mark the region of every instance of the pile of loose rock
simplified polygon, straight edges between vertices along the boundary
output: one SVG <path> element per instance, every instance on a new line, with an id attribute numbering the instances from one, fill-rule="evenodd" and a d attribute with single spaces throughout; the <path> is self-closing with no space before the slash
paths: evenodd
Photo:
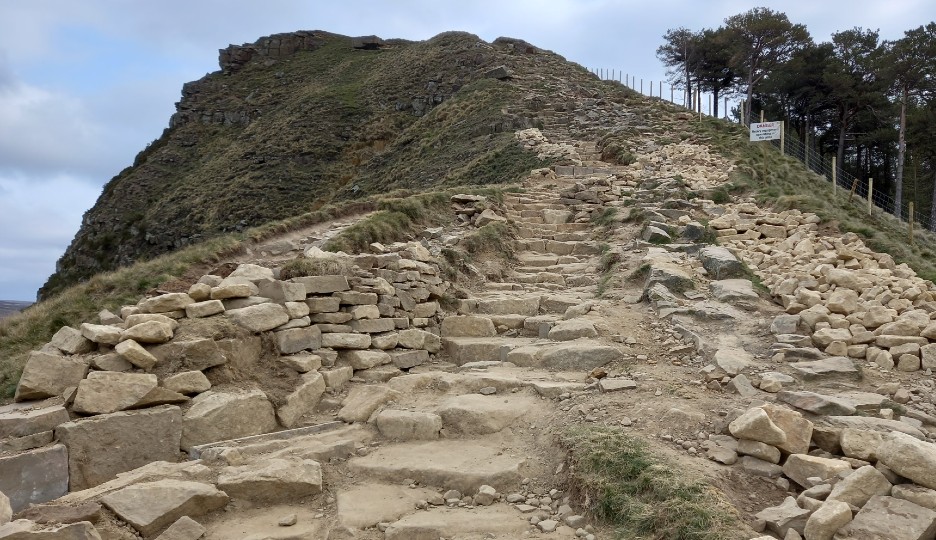
<path id="1" fill-rule="evenodd" d="M 921 431 L 896 421 L 855 416 L 821 417 L 812 422 L 800 413 L 780 405 L 767 404 L 742 411 L 735 411 L 722 423 L 723 433 L 711 436 L 703 444 L 709 458 L 728 465 L 737 464 L 750 473 L 774 479 L 788 487 L 795 485 L 800 495 L 788 498 L 779 506 L 765 509 L 757 514 L 761 526 L 782 538 L 845 539 L 885 538 L 897 540 L 926 538 L 936 517 L 936 445 L 925 441 Z"/>

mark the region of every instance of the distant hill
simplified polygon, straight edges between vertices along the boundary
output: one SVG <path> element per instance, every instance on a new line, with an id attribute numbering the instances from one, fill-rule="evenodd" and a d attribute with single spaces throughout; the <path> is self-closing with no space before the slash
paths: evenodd
<path id="1" fill-rule="evenodd" d="M 327 204 L 401 189 L 420 190 L 447 185 L 501 183 L 546 163 L 514 142 L 515 130 L 540 126 L 544 95 L 557 98 L 553 88 L 595 84 L 595 79 L 585 68 L 520 40 L 500 37 L 491 44 L 469 33 L 449 32 L 421 42 L 347 37 L 315 30 L 268 36 L 253 43 L 220 50 L 220 69 L 182 87 L 182 98 L 165 132 L 137 155 L 134 163 L 109 181 L 41 293 L 42 298 L 102 271 L 111 270 L 222 234 L 315 210 Z M 564 99 L 592 96 L 590 91 L 571 91 Z"/>
<path id="2" fill-rule="evenodd" d="M 2 318 L 17 313 L 30 306 L 32 302 L 0 300 L 0 318 Z"/>

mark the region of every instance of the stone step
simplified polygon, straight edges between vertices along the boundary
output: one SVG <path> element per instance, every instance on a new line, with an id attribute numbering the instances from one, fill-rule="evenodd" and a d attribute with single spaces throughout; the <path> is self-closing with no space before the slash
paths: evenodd
<path id="1" fill-rule="evenodd" d="M 351 473 L 398 484 L 408 479 L 421 485 L 445 489 L 455 489 L 465 493 L 475 493 L 483 485 L 489 485 L 502 492 L 517 488 L 522 478 L 528 475 L 527 469 L 531 468 L 526 457 L 520 451 L 504 452 L 504 443 L 500 441 L 470 440 L 442 440 L 427 442 L 409 442 L 382 447 L 365 456 L 353 458 L 347 462 Z"/>
<path id="2" fill-rule="evenodd" d="M 447 337 L 442 339 L 442 346 L 449 361 L 459 366 L 472 362 L 505 362 L 511 350 L 535 344 L 537 340 L 532 338 L 482 337 Z"/>
<path id="3" fill-rule="evenodd" d="M 551 254 L 541 254 L 530 252 L 520 252 L 517 256 L 518 261 L 525 266 L 535 268 L 539 268 L 551 266 L 558 264 L 560 256 Z"/>
<path id="4" fill-rule="evenodd" d="M 204 459 L 208 462 L 220 462 L 230 465 L 242 465 L 258 459 L 293 457 L 326 462 L 332 459 L 343 459 L 353 454 L 357 446 L 370 442 L 374 435 L 373 431 L 360 425 L 346 425 L 340 422 L 332 422 L 338 426 L 316 433 L 302 434 L 307 428 L 302 428 L 252 437 L 245 440 L 235 440 L 211 444 L 199 449 L 198 455 L 192 457 Z"/>
<path id="5" fill-rule="evenodd" d="M 569 295 L 526 295 L 521 293 L 512 295 L 505 293 L 494 293 L 490 295 L 484 295 L 470 299 L 462 300 L 458 310 L 460 314 L 515 315 L 533 316 L 541 313 L 552 313 L 563 314 L 568 307 L 578 305 L 584 301 L 581 297 Z"/>
<path id="6" fill-rule="evenodd" d="M 516 507 L 505 504 L 497 504 L 489 507 L 477 506 L 470 508 L 442 507 L 434 508 L 427 512 L 412 513 L 393 523 L 386 529 L 385 540 L 406 540 L 418 538 L 448 538 L 459 539 L 492 538 L 523 538 L 530 534 L 529 514 L 523 514 Z M 548 535 L 551 539 L 570 540 L 577 538 L 573 528 L 565 526 L 561 526 Z"/>

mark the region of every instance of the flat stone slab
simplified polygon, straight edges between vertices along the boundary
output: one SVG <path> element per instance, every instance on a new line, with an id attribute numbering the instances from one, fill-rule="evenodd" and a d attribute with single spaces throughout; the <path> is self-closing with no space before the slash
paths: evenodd
<path id="1" fill-rule="evenodd" d="M 860 372 L 855 365 L 854 361 L 846 357 L 830 357 L 820 360 L 790 363 L 790 367 L 799 375 L 808 380 L 820 378 L 832 378 L 836 377 L 845 378 L 856 378 L 860 377 Z"/>
<path id="2" fill-rule="evenodd" d="M 384 481 L 401 482 L 405 479 L 412 479 L 423 485 L 458 490 L 464 493 L 475 493 L 481 485 L 489 485 L 500 491 L 515 487 L 522 477 L 522 471 L 527 461 L 524 456 L 516 456 L 503 452 L 503 445 L 494 443 L 488 444 L 479 441 L 465 440 L 446 440 L 421 443 L 405 443 L 381 448 L 366 456 L 350 459 L 349 464 L 350 469 Z"/>
<path id="3" fill-rule="evenodd" d="M 848 416 L 854 414 L 857 410 L 855 406 L 847 400 L 839 398 L 835 396 L 830 396 L 808 391 L 781 391 L 776 394 L 778 400 L 786 403 L 794 407 L 808 412 L 813 414 L 822 415 Z"/>
<path id="4" fill-rule="evenodd" d="M 488 396 L 477 394 L 467 394 L 449 398 L 439 406 L 437 413 L 441 416 L 444 428 L 457 433 L 478 435 L 494 433 L 510 426 L 519 418 L 539 406 L 539 400 L 523 396 L 513 395 L 506 397 L 496 395 Z"/>
<path id="5" fill-rule="evenodd" d="M 0 439 L 11 437 L 22 437 L 54 429 L 58 425 L 69 421 L 68 412 L 60 405 L 50 405 L 46 402 L 21 402 L 0 406 Z"/>
<path id="6" fill-rule="evenodd" d="M 338 492 L 337 498 L 338 520 L 344 525 L 361 529 L 372 527 L 382 522 L 391 522 L 399 519 L 406 514 L 414 512 L 416 503 L 420 500 L 427 500 L 438 493 L 433 490 L 421 488 L 412 489 L 406 486 L 383 484 L 365 484 Z"/>

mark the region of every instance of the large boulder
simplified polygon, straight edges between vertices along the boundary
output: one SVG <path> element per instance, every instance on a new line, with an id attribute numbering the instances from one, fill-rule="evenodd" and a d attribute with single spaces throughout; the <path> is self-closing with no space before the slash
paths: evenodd
<path id="1" fill-rule="evenodd" d="M 87 364 L 79 358 L 64 357 L 39 351 L 32 351 L 29 355 L 15 393 L 15 401 L 21 401 L 39 399 L 60 395 L 69 387 L 75 387 L 87 375 L 89 368 Z"/>
<path id="2" fill-rule="evenodd" d="M 63 406 L 47 403 L 25 402 L 0 406 L 0 440 L 8 437 L 17 438 L 51 430 L 60 424 L 69 421 L 69 415 Z"/>
<path id="3" fill-rule="evenodd" d="M 755 407 L 748 410 L 729 424 L 729 430 L 732 435 L 738 438 L 747 439 L 760 442 L 774 446 L 778 446 L 786 442 L 786 434 L 774 423 L 763 409 Z"/>
<path id="4" fill-rule="evenodd" d="M 187 293 L 168 293 L 143 300 L 138 305 L 141 312 L 153 314 L 168 313 L 185 309 L 186 306 L 195 302 Z"/>
<path id="5" fill-rule="evenodd" d="M 447 317 L 442 321 L 441 330 L 442 337 L 493 337 L 497 334 L 493 323 L 490 318 L 470 315 L 456 315 Z"/>
<path id="6" fill-rule="evenodd" d="M 794 497 L 787 497 L 781 504 L 775 507 L 769 507 L 756 514 L 755 517 L 765 522 L 767 529 L 782 538 L 786 537 L 789 530 L 794 530 L 802 534 L 811 512 L 798 506 Z"/>
<path id="7" fill-rule="evenodd" d="M 93 342 L 82 334 L 80 330 L 67 326 L 63 326 L 60 330 L 55 333 L 50 341 L 52 345 L 64 353 L 69 354 L 83 354 L 91 351 L 94 346 Z"/>
<path id="8" fill-rule="evenodd" d="M 852 470 L 850 464 L 842 460 L 825 458 L 803 454 L 794 454 L 789 456 L 783 466 L 783 473 L 789 478 L 804 488 L 812 487 L 807 479 L 813 477 L 828 479 L 836 477 L 840 472 Z"/>
<path id="9" fill-rule="evenodd" d="M 198 395 L 192 401 L 192 407 L 184 414 L 181 441 L 181 448 L 186 451 L 195 446 L 207 443 L 265 433 L 273 431 L 278 427 L 273 407 L 264 392 L 258 389 L 235 392 L 206 392 Z"/>
<path id="10" fill-rule="evenodd" d="M 139 343 L 156 344 L 165 343 L 172 339 L 173 335 L 173 330 L 172 326 L 166 323 L 154 320 L 151 320 L 128 328 L 121 334 L 121 340 L 131 339 Z"/>
<path id="11" fill-rule="evenodd" d="M 224 507 L 230 502 L 228 495 L 209 484 L 182 480 L 165 479 L 157 481 L 135 484 L 108 494 L 101 498 L 101 502 L 121 519 L 139 531 L 145 538 L 154 536 L 183 516 L 195 517 L 206 514 Z"/>
<path id="12" fill-rule="evenodd" d="M 551 328 L 548 334 L 548 338 L 555 341 L 567 341 L 582 338 L 591 338 L 599 336 L 593 322 L 583 319 L 571 319 L 560 322 Z"/>
<path id="13" fill-rule="evenodd" d="M 179 407 L 167 405 L 143 410 L 117 412 L 69 422 L 58 426 L 55 431 L 56 438 L 68 447 L 68 465 L 70 476 L 70 490 L 75 491 L 95 486 L 112 479 L 119 473 L 125 472 L 155 461 L 176 461 L 179 456 L 179 446 L 182 430 L 182 414 Z"/>
<path id="14" fill-rule="evenodd" d="M 804 537 L 809 540 L 832 540 L 837 530 L 851 521 L 852 517 L 851 509 L 847 503 L 839 501 L 829 501 L 820 506 L 807 520 L 804 530 Z"/>
<path id="15" fill-rule="evenodd" d="M 895 432 L 884 437 L 882 442 L 878 448 L 878 460 L 898 474 L 922 486 L 932 489 L 936 489 L 936 445 L 923 441 L 902 433 Z"/>
<path id="16" fill-rule="evenodd" d="M 158 362 L 157 358 L 134 340 L 128 339 L 118 344 L 115 348 L 115 352 L 127 361 L 135 366 L 145 370 L 152 369 Z"/>
<path id="17" fill-rule="evenodd" d="M 275 458 L 263 460 L 259 463 L 241 466 L 227 467 L 221 470 L 218 481 L 218 487 L 235 499 L 242 499 L 254 502 L 293 502 L 298 499 L 322 492 L 322 473 L 320 463 L 307 459 L 287 459 Z"/>
<path id="18" fill-rule="evenodd" d="M 860 508 L 866 504 L 870 498 L 876 495 L 890 495 L 892 485 L 885 476 L 872 465 L 866 465 L 854 471 L 835 485 L 827 500 L 832 501 L 841 501 Z"/>

